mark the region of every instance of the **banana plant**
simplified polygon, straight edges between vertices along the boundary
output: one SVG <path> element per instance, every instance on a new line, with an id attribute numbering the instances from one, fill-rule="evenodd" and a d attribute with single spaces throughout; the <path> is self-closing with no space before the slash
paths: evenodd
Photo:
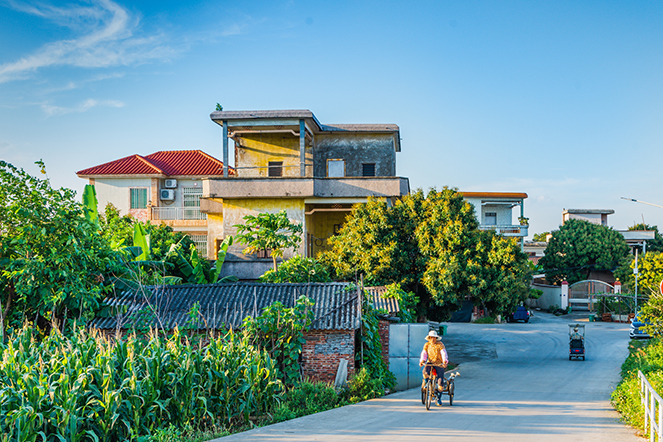
<path id="1" fill-rule="evenodd" d="M 184 282 L 189 283 L 201 284 L 233 282 L 239 281 L 236 276 L 227 276 L 219 279 L 222 267 L 229 247 L 233 242 L 233 238 L 230 236 L 225 238 L 220 247 L 215 265 L 211 272 L 206 274 L 205 269 L 194 245 L 190 245 L 190 251 L 186 251 L 180 242 L 172 245 L 167 255 L 167 260 L 174 262 L 178 269 L 184 276 Z"/>
<path id="2" fill-rule="evenodd" d="M 84 189 L 82 197 L 82 202 L 83 202 L 85 218 L 89 221 L 94 223 L 98 226 L 99 225 L 98 210 L 98 200 L 97 200 L 95 187 L 93 185 L 87 184 Z"/>

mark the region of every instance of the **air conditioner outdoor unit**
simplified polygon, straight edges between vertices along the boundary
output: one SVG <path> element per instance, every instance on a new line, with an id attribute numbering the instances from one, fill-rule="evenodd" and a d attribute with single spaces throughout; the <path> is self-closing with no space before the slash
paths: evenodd
<path id="1" fill-rule="evenodd" d="M 164 187 L 167 188 L 177 188 L 177 180 L 175 179 L 167 179 L 166 178 Z"/>
<path id="2" fill-rule="evenodd" d="M 161 189 L 160 192 L 160 199 L 163 200 L 174 200 L 175 198 L 175 191 L 173 190 L 165 189 Z"/>

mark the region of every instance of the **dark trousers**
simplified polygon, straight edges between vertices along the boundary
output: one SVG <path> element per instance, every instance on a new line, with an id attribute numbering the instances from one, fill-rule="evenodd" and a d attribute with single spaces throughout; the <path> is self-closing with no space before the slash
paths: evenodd
<path id="1" fill-rule="evenodd" d="M 437 366 L 425 365 L 424 368 L 424 373 L 427 375 L 431 374 L 430 373 L 432 368 L 435 368 L 437 374 L 436 379 L 437 380 L 442 379 L 442 383 L 438 381 L 438 385 L 444 385 L 444 371 L 445 371 L 443 366 Z"/>

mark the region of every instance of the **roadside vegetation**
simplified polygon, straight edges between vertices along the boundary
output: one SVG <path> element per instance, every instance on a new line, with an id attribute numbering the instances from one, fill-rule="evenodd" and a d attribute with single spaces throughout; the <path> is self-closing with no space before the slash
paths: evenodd
<path id="1" fill-rule="evenodd" d="M 641 320 L 648 324 L 644 330 L 654 338 L 650 340 L 631 340 L 629 347 L 629 355 L 622 366 L 621 376 L 622 380 L 612 394 L 612 402 L 614 406 L 621 414 L 624 421 L 633 427 L 643 430 L 644 426 L 644 408 L 641 401 L 639 382 L 637 374 L 640 370 L 659 394 L 663 394 L 663 297 L 661 293 L 652 292 L 651 296 L 640 312 Z"/>

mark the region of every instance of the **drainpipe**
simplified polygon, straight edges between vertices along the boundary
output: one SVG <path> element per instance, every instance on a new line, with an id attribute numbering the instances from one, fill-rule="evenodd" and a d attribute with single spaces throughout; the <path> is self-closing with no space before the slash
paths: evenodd
<path id="1" fill-rule="evenodd" d="M 228 124 L 227 120 L 223 120 L 223 129 L 222 133 L 223 145 L 223 177 L 226 178 L 229 176 L 228 171 L 229 166 L 228 163 Z"/>
<path id="2" fill-rule="evenodd" d="M 306 172 L 305 171 L 305 120 L 300 118 L 299 123 L 299 132 L 300 150 L 300 177 L 305 177 Z"/>

